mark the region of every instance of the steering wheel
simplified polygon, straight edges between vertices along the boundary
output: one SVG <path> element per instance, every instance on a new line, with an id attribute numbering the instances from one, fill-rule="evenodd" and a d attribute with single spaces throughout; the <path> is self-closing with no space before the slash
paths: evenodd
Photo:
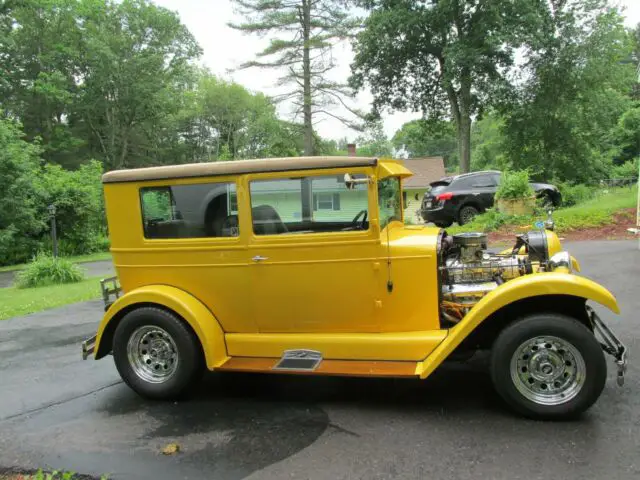
<path id="1" fill-rule="evenodd" d="M 357 229 L 364 229 L 368 216 L 368 211 L 367 209 L 363 209 L 353 218 L 352 223 L 352 228 Z M 360 217 L 362 217 L 361 221 Z"/>

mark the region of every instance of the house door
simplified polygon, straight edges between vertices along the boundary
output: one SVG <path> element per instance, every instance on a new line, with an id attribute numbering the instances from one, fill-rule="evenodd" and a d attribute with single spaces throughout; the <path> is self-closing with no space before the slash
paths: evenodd
<path id="1" fill-rule="evenodd" d="M 369 184 L 363 183 L 347 188 L 342 177 L 334 175 L 320 175 L 308 177 L 257 179 L 250 182 L 253 236 L 249 249 L 252 273 L 251 300 L 256 321 L 261 332 L 283 333 L 358 332 L 379 332 L 377 295 L 385 280 L 380 264 L 380 245 L 369 223 L 370 199 Z"/>

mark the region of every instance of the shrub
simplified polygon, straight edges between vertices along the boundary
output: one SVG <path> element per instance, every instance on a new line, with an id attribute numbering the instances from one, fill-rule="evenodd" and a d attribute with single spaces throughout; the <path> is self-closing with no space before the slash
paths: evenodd
<path id="1" fill-rule="evenodd" d="M 502 175 L 502 179 L 495 196 L 495 200 L 504 199 L 511 199 L 528 198 L 533 196 L 534 192 L 529 182 L 529 172 L 526 170 L 522 170 L 518 171 L 504 171 Z"/>
<path id="2" fill-rule="evenodd" d="M 574 185 L 567 183 L 559 183 L 558 187 L 561 193 L 562 199 L 562 206 L 567 207 L 586 202 L 595 196 L 597 192 L 597 188 L 581 184 Z"/>
<path id="3" fill-rule="evenodd" d="M 19 288 L 30 288 L 56 284 L 75 283 L 84 280 L 84 274 L 81 269 L 70 261 L 61 257 L 55 258 L 48 254 L 42 253 L 38 253 L 30 263 L 21 271 L 16 276 L 16 286 Z"/>
<path id="4" fill-rule="evenodd" d="M 622 164 L 618 165 L 612 167 L 609 173 L 609 177 L 612 179 L 630 180 L 638 178 L 639 159 L 636 158 L 635 160 L 629 161 Z"/>

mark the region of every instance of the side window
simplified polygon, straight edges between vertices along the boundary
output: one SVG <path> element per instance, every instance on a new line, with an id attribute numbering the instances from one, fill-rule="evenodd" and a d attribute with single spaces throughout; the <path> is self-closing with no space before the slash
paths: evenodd
<path id="1" fill-rule="evenodd" d="M 208 183 L 202 184 L 180 185 L 142 188 L 140 192 L 144 238 L 155 239 L 184 238 L 234 237 L 239 235 L 239 227 L 237 215 L 237 198 L 236 187 L 234 183 Z"/>
<path id="2" fill-rule="evenodd" d="M 484 188 L 493 187 L 497 185 L 493 174 L 485 174 L 481 175 L 473 176 L 473 187 Z"/>
<path id="3" fill-rule="evenodd" d="M 364 183 L 356 184 L 350 189 L 346 187 L 343 177 L 334 175 L 251 181 L 250 186 L 251 202 L 254 233 L 258 235 L 270 235 L 294 233 L 317 233 L 368 229 L 368 186 Z M 354 175 L 355 179 L 364 177 L 361 175 Z"/>

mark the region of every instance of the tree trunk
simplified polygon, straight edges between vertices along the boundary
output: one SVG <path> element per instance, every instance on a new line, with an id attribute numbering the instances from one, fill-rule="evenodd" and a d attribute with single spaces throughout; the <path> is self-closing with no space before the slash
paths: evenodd
<path id="1" fill-rule="evenodd" d="M 310 46 L 311 0 L 302 0 L 303 39 L 304 43 L 303 50 L 303 104 L 304 126 L 304 155 L 311 156 L 315 154 L 312 117 L 311 73 Z"/>
<path id="2" fill-rule="evenodd" d="M 458 140 L 460 168 L 462 173 L 466 173 L 470 171 L 471 136 L 471 82 L 470 75 L 466 68 L 462 72 L 461 86 L 459 96 L 459 112 L 457 124 Z"/>
<path id="3" fill-rule="evenodd" d="M 471 120 L 469 114 L 462 114 L 457 125 L 458 146 L 460 167 L 461 173 L 468 173 L 470 170 L 470 166 Z"/>

